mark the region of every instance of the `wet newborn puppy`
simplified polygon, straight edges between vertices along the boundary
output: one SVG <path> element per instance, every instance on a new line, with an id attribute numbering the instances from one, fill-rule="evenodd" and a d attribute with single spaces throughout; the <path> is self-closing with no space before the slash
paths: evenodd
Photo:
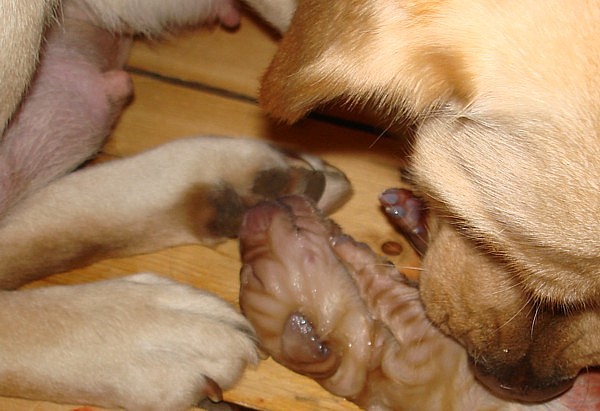
<path id="1" fill-rule="evenodd" d="M 600 51 L 599 6 L 592 2 L 568 4 L 558 1 L 497 2 L 454 0 L 444 2 L 376 0 L 302 0 L 263 83 L 262 105 L 275 116 L 293 122 L 315 106 L 333 99 L 374 103 L 394 119 L 412 118 L 416 128 L 411 170 L 414 185 L 427 204 L 429 236 L 420 287 L 427 314 L 440 328 L 465 346 L 481 380 L 502 396 L 535 401 L 551 398 L 568 388 L 580 370 L 600 365 L 600 195 L 599 84 Z"/>

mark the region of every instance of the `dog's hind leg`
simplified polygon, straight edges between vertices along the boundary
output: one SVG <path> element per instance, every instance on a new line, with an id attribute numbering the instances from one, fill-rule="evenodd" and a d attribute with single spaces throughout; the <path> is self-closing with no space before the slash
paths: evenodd
<path id="1" fill-rule="evenodd" d="M 168 2 L 161 0 L 69 0 L 84 12 L 85 16 L 99 25 L 115 32 L 135 32 L 153 35 L 177 27 L 196 24 L 200 22 L 218 22 L 224 26 L 233 27 L 240 21 L 239 0 L 180 0 L 173 2 Z M 255 11 L 281 33 L 287 28 L 297 5 L 297 0 L 243 0 L 249 7 Z"/>
<path id="2" fill-rule="evenodd" d="M 128 33 L 160 33 L 163 29 L 219 20 L 223 25 L 235 26 L 241 17 L 234 0 L 165 2 L 123 1 L 102 0 L 93 2 L 93 7 L 85 1 L 69 0 L 62 3 L 62 14 L 50 19 L 53 3 L 47 1 L 46 9 L 26 5 L 3 20 L 10 22 L 15 18 L 31 24 L 30 31 L 20 36 L 10 32 L 5 40 L 0 31 L 0 43 L 7 56 L 12 56 L 12 47 L 21 49 L 13 54 L 32 57 L 24 67 L 13 67 L 14 72 L 10 80 L 0 83 L 10 85 L 16 99 L 24 98 L 4 134 L 0 148 L 0 217 L 12 206 L 25 196 L 79 166 L 98 151 L 131 93 L 131 86 L 128 76 L 121 69 L 128 54 L 131 39 Z M 39 66 L 37 59 L 43 33 L 45 39 L 40 56 Z M 37 41 L 32 40 L 23 45 L 28 36 L 36 37 Z M 25 85 L 31 80 L 30 87 L 24 95 Z M 3 70 L 4 60 L 0 65 L 0 76 Z M 2 102 L 8 104 L 10 98 L 6 97 Z M 4 110 L 0 105 L 0 116 Z"/>
<path id="3" fill-rule="evenodd" d="M 118 69 L 121 64 L 121 54 L 129 49 L 129 39 L 114 36 L 86 22 L 65 18 L 60 25 L 49 31 L 39 69 L 22 105 L 13 118 L 6 131 L 0 149 L 0 216 L 25 196 L 56 178 L 74 169 L 87 159 L 96 154 L 109 133 L 113 123 L 131 93 L 131 86 L 128 74 Z"/>
<path id="4" fill-rule="evenodd" d="M 335 207 L 347 198 L 350 187 L 342 172 L 312 157 L 294 158 L 264 143 L 248 139 L 205 137 L 178 140 L 137 156 L 102 164 L 71 173 L 28 197 L 7 214 L 0 227 L 0 288 L 13 288 L 45 275 L 74 268 L 102 258 L 128 255 L 156 250 L 184 243 L 213 243 L 224 238 L 236 236 L 244 210 L 259 201 L 291 193 L 303 193 L 313 198 L 327 211 Z"/>
<path id="5" fill-rule="evenodd" d="M 176 2 L 151 1 L 71 0 L 62 3 L 63 15 L 53 14 L 53 9 L 61 2 L 47 0 L 40 5 L 20 5 L 5 16 L 4 30 L 0 30 L 0 44 L 8 57 L 19 56 L 17 64 L 8 58 L 0 62 L 0 79 L 11 79 L 0 83 L 8 86 L 4 91 L 0 85 L 0 96 L 5 95 L 0 104 L 0 124 L 7 121 L 21 99 L 25 97 L 4 133 L 0 147 L 0 218 L 12 206 L 33 191 L 79 166 L 98 151 L 131 93 L 129 78 L 121 69 L 130 46 L 130 33 L 158 34 L 166 29 L 215 21 L 227 26 L 239 24 L 240 14 L 235 0 L 188 0 Z M 289 20 L 295 7 L 295 0 L 280 2 L 248 1 L 274 25 L 283 27 L 281 22 Z M 38 55 L 43 35 L 46 39 L 38 64 Z M 25 92 L 26 87 L 33 78 L 30 88 Z M 27 28 L 26 33 L 19 32 L 23 27 Z M 9 11 L 2 8 L 0 15 Z"/>

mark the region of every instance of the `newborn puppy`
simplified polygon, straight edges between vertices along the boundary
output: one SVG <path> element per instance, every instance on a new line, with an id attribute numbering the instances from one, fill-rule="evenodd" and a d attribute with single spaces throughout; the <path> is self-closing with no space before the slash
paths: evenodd
<path id="1" fill-rule="evenodd" d="M 540 3 L 535 1 L 501 2 L 453 0 L 443 2 L 376 0 L 303 0 L 263 81 L 262 104 L 269 113 L 292 123 L 316 106 L 333 99 L 373 103 L 394 120 L 412 119 L 416 129 L 411 167 L 412 183 L 428 207 L 428 238 L 420 287 L 427 314 L 434 323 L 466 347 L 479 378 L 495 392 L 515 399 L 539 401 L 554 397 L 569 387 L 580 370 L 600 365 L 600 194 L 599 85 L 600 49 L 599 6 L 592 2 L 569 4 L 553 0 Z"/>

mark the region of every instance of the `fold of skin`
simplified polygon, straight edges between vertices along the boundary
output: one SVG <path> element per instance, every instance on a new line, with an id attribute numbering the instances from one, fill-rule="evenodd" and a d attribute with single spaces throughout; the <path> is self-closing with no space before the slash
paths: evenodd
<path id="1" fill-rule="evenodd" d="M 512 410 L 525 409 L 544 410 L 595 409 L 600 403 L 600 386 L 597 373 L 581 376 L 574 388 L 565 395 L 548 403 L 528 405 L 504 401 L 492 395 L 476 382 L 469 368 L 464 348 L 438 331 L 427 319 L 416 288 L 410 286 L 392 264 L 372 252 L 367 245 L 357 242 L 342 233 L 339 227 L 325 217 L 306 199 L 296 195 L 256 206 L 246 214 L 241 228 L 240 243 L 242 258 L 240 304 L 244 313 L 255 327 L 264 350 L 283 365 L 299 373 L 312 377 L 330 392 L 347 398 L 367 410 Z"/>

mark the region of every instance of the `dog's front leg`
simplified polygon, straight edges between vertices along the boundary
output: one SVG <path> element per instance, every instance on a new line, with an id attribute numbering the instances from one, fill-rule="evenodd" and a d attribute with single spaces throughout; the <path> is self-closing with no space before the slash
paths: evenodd
<path id="1" fill-rule="evenodd" d="M 304 157 L 305 162 L 289 156 L 264 143 L 248 139 L 205 137 L 178 140 L 137 156 L 103 164 L 72 173 L 30 196 L 8 214 L 0 227 L 0 288 L 13 288 L 51 273 L 68 270 L 102 258 L 129 255 L 186 243 L 213 243 L 224 238 L 236 236 L 243 213 L 247 207 L 261 200 L 291 193 L 304 193 L 319 201 L 321 207 L 329 209 L 345 199 L 350 187 L 342 173 L 312 157 Z"/>
<path id="2" fill-rule="evenodd" d="M 130 410 L 186 410 L 205 397 L 216 400 L 221 398 L 221 391 L 236 382 L 247 365 L 258 361 L 253 330 L 239 313 L 227 303 L 208 293 L 150 274 L 140 274 L 120 279 L 75 286 L 57 286 L 24 291 L 0 291 L 0 328 L 0 395 L 68 403 L 91 404 L 109 407 L 124 407 Z"/>

